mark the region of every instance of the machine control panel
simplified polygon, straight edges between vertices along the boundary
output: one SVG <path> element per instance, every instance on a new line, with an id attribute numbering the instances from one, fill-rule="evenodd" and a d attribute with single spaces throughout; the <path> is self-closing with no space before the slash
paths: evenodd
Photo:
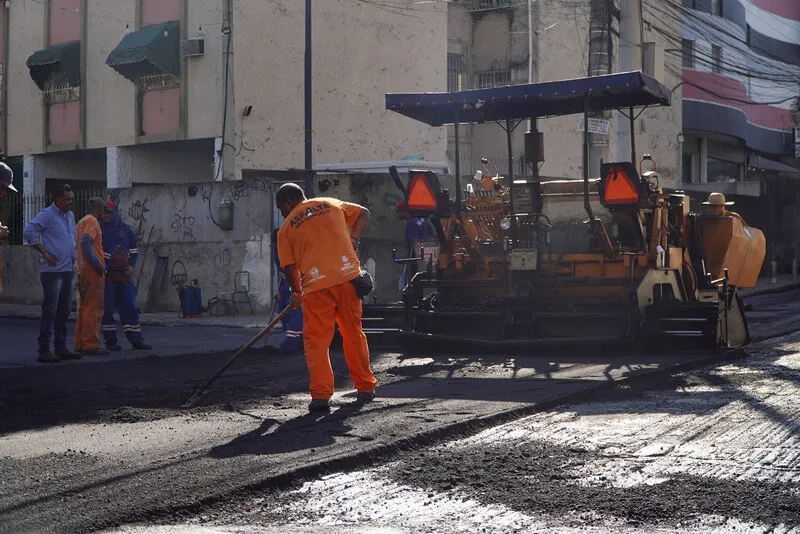
<path id="1" fill-rule="evenodd" d="M 537 249 L 516 249 L 511 252 L 511 265 L 510 267 L 512 271 L 531 271 L 537 269 Z"/>

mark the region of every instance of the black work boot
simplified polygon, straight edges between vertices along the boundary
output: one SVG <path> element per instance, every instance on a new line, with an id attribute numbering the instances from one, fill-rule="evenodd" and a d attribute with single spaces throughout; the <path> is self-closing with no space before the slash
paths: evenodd
<path id="1" fill-rule="evenodd" d="M 110 351 L 114 352 L 123 350 L 122 349 L 122 347 L 116 342 L 112 342 L 114 343 L 108 343 L 106 344 L 106 348 Z"/>
<path id="2" fill-rule="evenodd" d="M 309 412 L 325 412 L 330 410 L 330 405 L 328 400 L 320 398 L 314 398 L 310 403 L 308 407 Z"/>
<path id="3" fill-rule="evenodd" d="M 44 350 L 39 350 L 38 361 L 44 363 L 57 363 L 62 361 L 60 357 L 53 354 L 48 348 Z"/>
<path id="4" fill-rule="evenodd" d="M 74 360 L 81 359 L 81 354 L 74 353 L 65 347 L 56 347 L 55 351 L 55 355 L 59 357 L 63 360 Z"/>
<path id="5" fill-rule="evenodd" d="M 132 345 L 133 350 L 152 350 L 152 346 L 149 345 L 145 343 L 138 343 Z"/>

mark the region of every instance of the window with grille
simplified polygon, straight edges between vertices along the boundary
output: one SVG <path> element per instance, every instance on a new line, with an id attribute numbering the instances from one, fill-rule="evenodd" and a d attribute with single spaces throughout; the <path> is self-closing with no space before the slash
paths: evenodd
<path id="1" fill-rule="evenodd" d="M 720 46 L 716 45 L 712 45 L 712 63 L 711 67 L 713 73 L 718 74 L 722 74 L 723 69 L 722 66 L 722 50 Z"/>
<path id="2" fill-rule="evenodd" d="M 485 71 L 476 73 L 476 87 L 479 89 L 509 85 L 511 82 L 511 71 L 507 69 L 505 70 L 499 70 Z"/>
<path id="3" fill-rule="evenodd" d="M 513 0 L 467 0 L 463 2 L 466 8 L 473 11 L 476 11 L 509 7 L 513 6 Z"/>
<path id="4" fill-rule="evenodd" d="M 136 81 L 136 86 L 142 91 L 156 91 L 176 88 L 180 86 L 180 79 L 169 74 L 145 74 L 137 76 Z"/>
<path id="5" fill-rule="evenodd" d="M 452 92 L 465 90 L 465 80 L 466 70 L 464 60 L 462 54 L 447 54 L 447 91 Z"/>
<path id="6" fill-rule="evenodd" d="M 695 61 L 694 40 L 682 39 L 682 64 L 683 68 L 693 69 L 695 65 Z"/>
<path id="7" fill-rule="evenodd" d="M 62 103 L 80 100 L 80 87 L 72 87 L 68 78 L 65 73 L 57 69 L 53 69 L 50 73 L 45 83 L 43 94 L 45 102 L 49 104 Z"/>
<path id="8" fill-rule="evenodd" d="M 723 0 L 711 0 L 711 14 L 716 16 L 723 17 Z"/>

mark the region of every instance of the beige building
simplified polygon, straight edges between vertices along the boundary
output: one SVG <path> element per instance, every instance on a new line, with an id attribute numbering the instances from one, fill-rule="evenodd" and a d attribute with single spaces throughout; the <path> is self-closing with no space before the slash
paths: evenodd
<path id="1" fill-rule="evenodd" d="M 449 4 L 448 49 L 448 90 L 458 90 L 527 83 L 529 78 L 529 36 L 533 51 L 530 78 L 534 82 L 570 79 L 588 75 L 590 52 L 596 62 L 596 73 L 608 73 L 607 40 L 595 52 L 589 44 L 589 32 L 593 6 L 603 4 L 603 0 L 535 0 L 531 2 L 515 0 L 457 0 Z M 675 87 L 672 107 L 645 111 L 636 122 L 637 154 L 649 153 L 657 161 L 662 185 L 674 188 L 680 159 L 679 134 L 682 128 L 680 74 L 680 56 L 663 52 L 672 46 L 663 35 L 652 31 L 650 24 L 644 23 L 642 41 L 647 43 L 643 69 L 671 89 Z M 538 120 L 538 129 L 544 133 L 545 160 L 540 171 L 542 177 L 580 178 L 582 171 L 580 115 Z M 487 157 L 505 174 L 508 168 L 505 132 L 496 123 L 462 127 L 461 160 L 462 175 L 470 175 L 480 168 L 480 158 Z M 616 161 L 616 111 L 605 117 L 610 123 L 609 136 L 594 136 L 590 174 L 597 176 L 601 159 L 605 162 Z M 522 123 L 514 132 L 513 143 L 514 171 L 516 175 L 532 173 L 524 160 L 523 136 L 528 124 Z M 619 72 L 618 41 L 615 37 L 611 45 L 613 54 L 610 72 Z M 680 14 L 672 27 L 665 29 L 679 36 L 681 31 Z M 649 6 L 660 0 L 644 0 L 644 20 L 648 20 Z M 454 157 L 452 128 L 448 145 L 448 155 Z M 613 31 L 618 31 L 618 21 L 612 20 Z M 530 5 L 532 25 L 527 24 Z M 599 24 L 607 35 L 606 22 Z"/>
<path id="2" fill-rule="evenodd" d="M 243 174 L 304 168 L 304 0 L 10 0 L 2 11 L 4 75 L 2 141 L 6 157 L 24 156 L 24 195 L 43 195 L 58 180 L 122 189 L 135 184 L 175 184 L 241 178 Z M 446 148 L 445 133 L 405 119 L 384 109 L 385 92 L 445 89 L 446 68 L 442 58 L 446 42 L 446 11 L 429 11 L 423 19 L 359 0 L 313 2 L 312 164 L 352 161 L 377 161 L 411 157 L 443 161 Z"/>

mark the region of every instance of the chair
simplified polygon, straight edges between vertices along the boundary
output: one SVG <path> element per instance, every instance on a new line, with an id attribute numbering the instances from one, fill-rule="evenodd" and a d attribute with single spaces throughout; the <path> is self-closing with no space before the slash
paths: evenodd
<path id="1" fill-rule="evenodd" d="M 237 303 L 242 304 L 247 303 L 249 307 L 251 315 L 254 315 L 251 300 L 249 296 L 250 288 L 250 273 L 247 271 L 238 271 L 234 273 L 234 291 L 219 293 L 208 302 L 209 312 L 212 308 L 216 311 L 215 315 L 219 316 L 219 305 L 223 302 L 230 302 L 233 309 L 233 316 L 238 316 L 238 308 Z"/>

